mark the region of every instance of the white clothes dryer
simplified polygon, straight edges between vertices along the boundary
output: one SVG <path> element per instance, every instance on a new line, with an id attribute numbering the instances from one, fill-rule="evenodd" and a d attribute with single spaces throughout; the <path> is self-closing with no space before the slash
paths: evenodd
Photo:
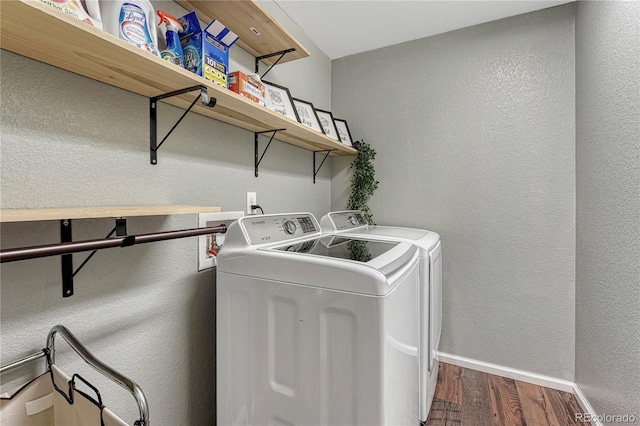
<path id="1" fill-rule="evenodd" d="M 219 425 L 286 425 L 417 426 L 419 422 L 418 394 L 419 282 L 418 249 L 410 243 L 323 235 L 316 219 L 309 213 L 245 216 L 231 225 L 226 234 L 225 243 L 218 256 L 217 285 L 217 420 Z"/>
<path id="2" fill-rule="evenodd" d="M 440 340 L 442 323 L 442 254 L 440 236 L 434 232 L 421 229 L 387 226 L 368 225 L 362 212 L 356 210 L 331 212 L 321 217 L 321 227 L 323 232 L 338 235 L 379 240 L 391 240 L 407 242 L 416 245 L 419 249 L 420 283 L 420 342 L 419 346 L 420 372 L 420 422 L 426 422 L 437 384 L 438 369 L 439 365 L 436 356 Z"/>

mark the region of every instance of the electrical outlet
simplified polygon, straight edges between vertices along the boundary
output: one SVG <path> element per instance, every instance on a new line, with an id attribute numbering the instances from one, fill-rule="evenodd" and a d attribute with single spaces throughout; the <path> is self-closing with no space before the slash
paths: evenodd
<path id="1" fill-rule="evenodd" d="M 257 203 L 257 196 L 256 192 L 247 192 L 246 195 L 246 214 L 254 214 L 257 212 L 250 206 L 258 204 Z"/>
<path id="2" fill-rule="evenodd" d="M 218 249 L 224 244 L 224 238 L 225 234 L 214 234 L 200 235 L 198 238 L 198 271 L 212 268 L 217 266 L 216 258 Z M 228 226 L 236 220 L 244 216 L 244 212 L 240 211 L 233 211 L 231 212 L 207 213 L 199 213 L 199 228 L 223 225 Z"/>

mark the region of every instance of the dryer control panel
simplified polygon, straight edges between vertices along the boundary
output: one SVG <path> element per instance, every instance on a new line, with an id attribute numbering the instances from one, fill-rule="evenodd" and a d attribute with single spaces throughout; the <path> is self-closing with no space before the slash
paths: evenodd
<path id="1" fill-rule="evenodd" d="M 319 225 L 314 216 L 309 213 L 304 213 L 296 214 L 291 214 L 250 216 L 246 216 L 240 220 L 240 224 L 249 243 L 253 245 L 277 242 L 290 240 L 319 233 L 320 229 Z"/>
<path id="2" fill-rule="evenodd" d="M 329 214 L 329 216 L 333 230 L 340 231 L 352 229 L 361 227 L 367 225 L 366 220 L 364 216 L 360 211 L 355 210 L 353 211 L 349 211 L 333 212 Z M 324 227 L 324 221 L 323 224 Z"/>

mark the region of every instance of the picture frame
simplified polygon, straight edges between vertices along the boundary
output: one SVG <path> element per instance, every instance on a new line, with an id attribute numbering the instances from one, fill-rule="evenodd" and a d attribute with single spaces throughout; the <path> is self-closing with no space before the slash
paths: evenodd
<path id="1" fill-rule="evenodd" d="M 288 88 L 268 81 L 262 81 L 265 88 L 265 103 L 266 107 L 286 117 L 299 122 L 299 118 L 290 93 Z"/>
<path id="2" fill-rule="evenodd" d="M 337 118 L 334 118 L 334 122 L 340 139 L 342 143 L 349 146 L 353 146 L 353 140 L 348 126 L 346 120 Z"/>
<path id="3" fill-rule="evenodd" d="M 341 141 L 338 135 L 338 131 L 335 125 L 332 113 L 329 111 L 319 109 L 315 109 L 320 122 L 325 134 L 326 135 L 335 140 L 341 142 Z"/>
<path id="4" fill-rule="evenodd" d="M 292 98 L 294 106 L 298 115 L 299 122 L 304 125 L 323 134 L 325 133 L 323 128 L 320 123 L 320 120 L 312 103 L 301 99 L 296 98 Z"/>

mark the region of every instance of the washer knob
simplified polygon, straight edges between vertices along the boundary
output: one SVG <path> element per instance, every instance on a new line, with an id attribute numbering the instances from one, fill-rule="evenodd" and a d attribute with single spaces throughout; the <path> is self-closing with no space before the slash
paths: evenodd
<path id="1" fill-rule="evenodd" d="M 295 223 L 293 221 L 289 220 L 285 220 L 284 222 L 283 220 L 283 228 L 285 233 L 289 235 L 293 235 L 296 231 L 297 227 Z"/>

